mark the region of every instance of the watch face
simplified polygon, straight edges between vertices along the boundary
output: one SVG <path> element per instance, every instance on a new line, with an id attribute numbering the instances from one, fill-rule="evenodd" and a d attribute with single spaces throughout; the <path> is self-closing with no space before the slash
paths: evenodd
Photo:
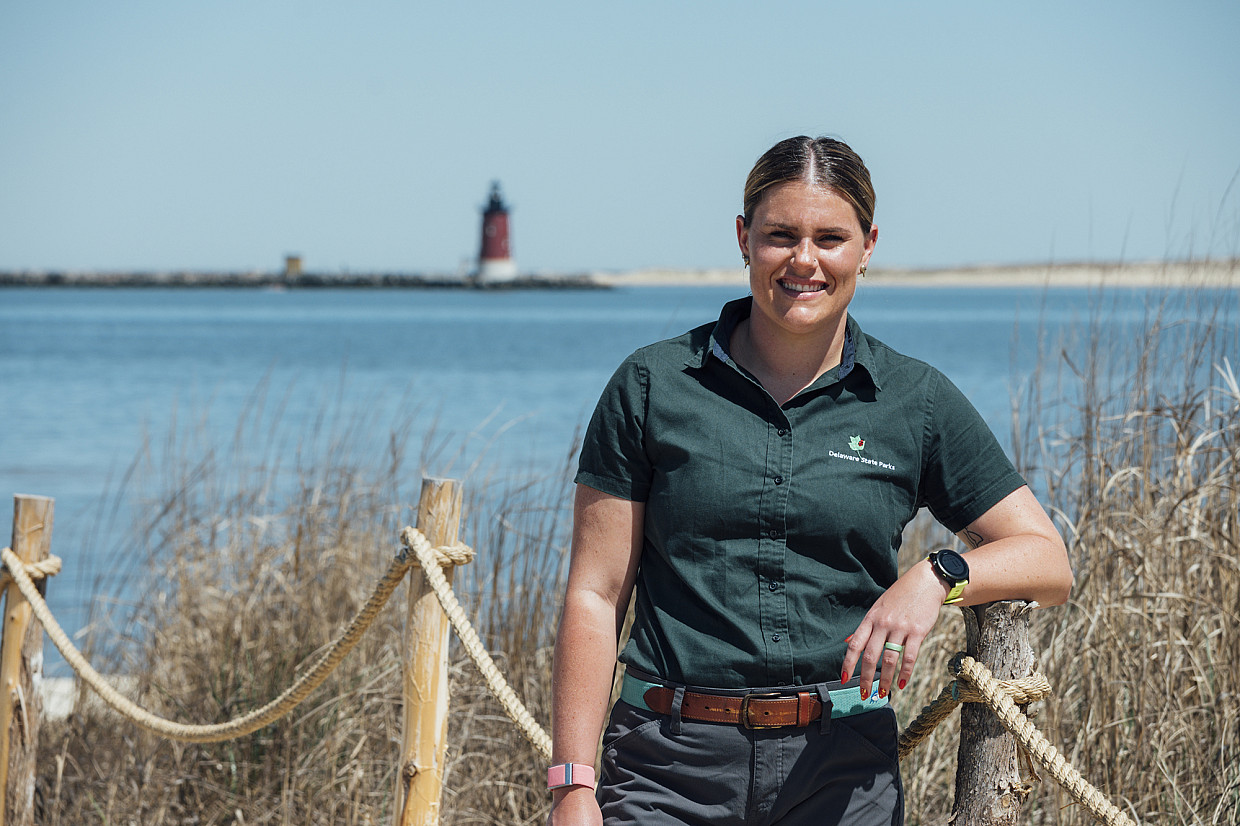
<path id="1" fill-rule="evenodd" d="M 968 578 L 968 566 L 964 559 L 958 554 L 949 550 L 942 550 L 936 556 L 936 560 L 943 573 L 951 580 L 958 581 Z"/>

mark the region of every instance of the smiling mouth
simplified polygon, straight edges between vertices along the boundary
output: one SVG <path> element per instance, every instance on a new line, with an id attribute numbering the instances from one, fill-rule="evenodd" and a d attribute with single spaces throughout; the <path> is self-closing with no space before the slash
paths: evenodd
<path id="1" fill-rule="evenodd" d="M 807 283 L 790 281 L 781 278 L 778 282 L 780 286 L 793 292 L 804 293 L 823 291 L 827 288 L 827 284 L 820 282 L 811 282 Z"/>

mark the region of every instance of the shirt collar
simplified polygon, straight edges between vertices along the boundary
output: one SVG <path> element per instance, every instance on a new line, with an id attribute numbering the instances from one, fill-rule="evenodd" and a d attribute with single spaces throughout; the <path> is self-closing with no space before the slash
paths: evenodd
<path id="1" fill-rule="evenodd" d="M 728 344 L 737 325 L 751 314 L 752 296 L 726 302 L 708 339 L 686 364 L 695 367 L 704 367 L 711 356 L 724 363 L 732 364 Z M 881 389 L 875 370 L 873 354 L 855 319 L 850 314 L 846 320 L 845 340 L 840 365 L 832 382 L 841 381 L 854 372 L 856 366 L 860 365 L 876 389 Z"/>
<path id="2" fill-rule="evenodd" d="M 875 355 L 870 346 L 870 339 L 864 335 L 855 319 L 850 314 L 847 319 L 847 342 L 851 342 L 854 348 L 853 359 L 855 365 L 861 366 L 876 390 L 881 390 L 880 375 L 877 367 Z"/>
<path id="3" fill-rule="evenodd" d="M 701 348 L 691 360 L 692 366 L 704 367 L 709 356 L 713 356 L 721 362 L 732 363 L 728 347 L 733 333 L 740 322 L 749 316 L 752 308 L 752 297 L 746 297 L 727 302 L 722 309 L 705 347 Z"/>

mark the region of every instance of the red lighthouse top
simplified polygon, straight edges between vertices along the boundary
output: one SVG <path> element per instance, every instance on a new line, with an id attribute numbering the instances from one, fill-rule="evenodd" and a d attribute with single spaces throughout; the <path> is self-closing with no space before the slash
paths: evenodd
<path id="1" fill-rule="evenodd" d="M 481 261 L 506 259 L 510 258 L 510 249 L 508 207 L 503 200 L 498 181 L 493 181 L 488 204 L 483 212 L 482 231 L 480 257 Z"/>

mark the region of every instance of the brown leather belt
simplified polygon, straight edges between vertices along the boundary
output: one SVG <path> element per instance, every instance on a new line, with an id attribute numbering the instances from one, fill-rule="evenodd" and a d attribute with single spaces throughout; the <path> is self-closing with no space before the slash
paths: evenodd
<path id="1" fill-rule="evenodd" d="M 770 728 L 790 726 L 804 727 L 821 718 L 823 706 L 818 697 L 805 690 L 794 695 L 753 693 L 741 696 L 723 696 L 684 691 L 680 709 L 681 716 L 686 719 L 717 723 L 739 724 L 747 728 Z M 670 714 L 675 693 L 674 688 L 664 686 L 648 688 L 642 696 L 651 711 L 663 714 Z"/>

